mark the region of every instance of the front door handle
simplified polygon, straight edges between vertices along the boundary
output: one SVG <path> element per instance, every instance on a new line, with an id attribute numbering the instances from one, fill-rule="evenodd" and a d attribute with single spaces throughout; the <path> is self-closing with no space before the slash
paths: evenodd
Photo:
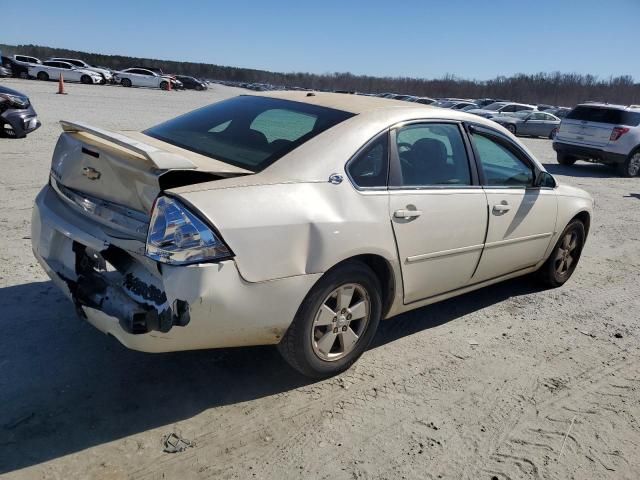
<path id="1" fill-rule="evenodd" d="M 503 214 L 507 212 L 511 209 L 510 205 L 505 201 L 503 201 L 499 204 L 497 204 L 493 206 L 493 213 L 496 214 Z"/>
<path id="2" fill-rule="evenodd" d="M 394 217 L 396 218 L 405 219 L 409 219 L 419 217 L 422 213 L 421 211 L 417 210 L 399 209 L 394 212 Z"/>

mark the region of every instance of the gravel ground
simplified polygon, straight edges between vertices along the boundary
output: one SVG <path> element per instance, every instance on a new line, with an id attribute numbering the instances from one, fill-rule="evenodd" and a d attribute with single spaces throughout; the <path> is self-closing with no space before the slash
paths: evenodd
<path id="1" fill-rule="evenodd" d="M 129 351 L 76 318 L 71 304 L 53 287 L 30 254 L 30 211 L 35 195 L 47 179 L 51 153 L 60 130 L 57 119 L 75 119 L 111 129 L 141 129 L 218 99 L 238 94 L 239 90 L 215 85 L 209 92 L 174 92 L 67 84 L 68 96 L 55 95 L 56 83 L 4 79 L 1 83 L 29 94 L 45 126 L 23 140 L 0 139 L 0 224 L 3 237 L 0 252 L 0 476 L 19 479 L 42 478 L 158 478 L 505 479 L 636 479 L 640 477 L 640 373 L 638 352 L 640 299 L 640 178 L 620 179 L 607 167 L 583 164 L 568 168 L 557 165 L 549 140 L 523 139 L 559 181 L 583 187 L 596 198 L 596 214 L 582 260 L 572 279 L 561 289 L 541 291 L 527 279 L 510 281 L 406 314 L 384 323 L 372 347 L 350 371 L 326 381 L 311 383 L 288 368 L 272 347 L 150 355 Z M 161 438 L 172 431 L 196 443 L 194 447 L 177 454 L 162 453 Z"/>

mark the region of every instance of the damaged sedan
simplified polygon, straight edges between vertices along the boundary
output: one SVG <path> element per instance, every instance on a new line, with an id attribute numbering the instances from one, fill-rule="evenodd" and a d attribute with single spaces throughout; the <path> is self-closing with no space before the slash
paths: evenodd
<path id="1" fill-rule="evenodd" d="M 274 344 L 293 368 L 313 378 L 327 377 L 349 368 L 368 347 L 383 319 L 504 280 L 531 273 L 548 286 L 559 287 L 574 273 L 589 231 L 594 201 L 585 191 L 558 184 L 525 147 L 503 127 L 477 116 L 382 98 L 315 92 L 281 92 L 240 96 L 198 109 L 142 132 L 113 132 L 79 122 L 61 122 L 63 130 L 53 155 L 49 182 L 37 196 L 32 221 L 33 253 L 54 282 L 71 299 L 79 316 L 131 349 L 153 352 Z"/>

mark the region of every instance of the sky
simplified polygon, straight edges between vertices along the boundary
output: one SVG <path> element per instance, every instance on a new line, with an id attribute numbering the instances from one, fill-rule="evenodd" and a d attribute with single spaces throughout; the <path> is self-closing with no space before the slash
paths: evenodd
<path id="1" fill-rule="evenodd" d="M 601 77 L 630 75 L 640 82 L 640 61 L 637 56 L 640 0 L 508 0 L 368 0 L 324 0 L 311 3 L 303 0 L 218 1 L 196 0 L 0 0 L 0 44 L 34 44 L 100 53 L 207 63 L 284 72 L 350 72 L 357 74 L 435 78 L 450 74 L 463 78 L 484 80 L 501 75 L 558 71 L 597 75 Z"/>

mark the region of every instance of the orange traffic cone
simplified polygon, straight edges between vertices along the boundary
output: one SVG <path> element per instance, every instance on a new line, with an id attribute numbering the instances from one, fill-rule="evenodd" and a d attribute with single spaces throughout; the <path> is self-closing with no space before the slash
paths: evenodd
<path id="1" fill-rule="evenodd" d="M 67 94 L 64 89 L 64 81 L 62 73 L 61 73 L 59 77 L 58 87 L 58 91 L 57 94 L 63 94 L 63 95 Z"/>
<path id="2" fill-rule="evenodd" d="M 171 79 L 170 77 L 168 80 L 167 91 L 171 91 L 172 90 Z"/>

